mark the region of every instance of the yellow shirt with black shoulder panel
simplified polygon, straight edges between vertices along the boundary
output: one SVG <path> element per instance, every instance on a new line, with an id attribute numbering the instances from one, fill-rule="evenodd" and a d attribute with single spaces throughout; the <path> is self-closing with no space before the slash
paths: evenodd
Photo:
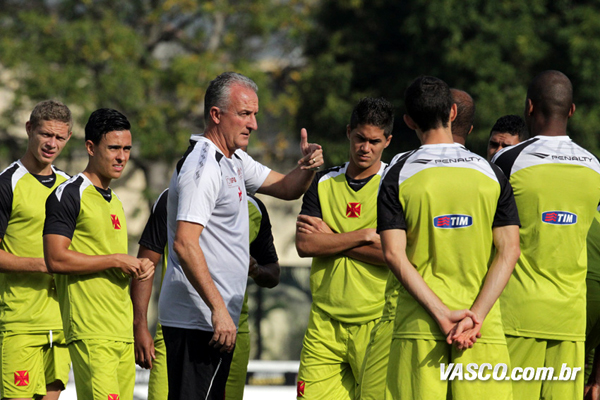
<path id="1" fill-rule="evenodd" d="M 378 231 L 393 229 L 405 229 L 407 240 L 406 255 L 427 284 L 450 310 L 470 308 L 481 290 L 492 256 L 493 239 L 492 227 L 520 224 L 511 187 L 507 179 L 497 167 L 458 144 L 423 145 L 417 150 L 397 156 L 391 163 L 382 180 L 378 198 Z M 445 340 L 445 335 L 431 316 L 401 284 L 399 289 L 393 337 L 409 339 Z M 481 328 L 482 338 L 477 340 L 486 343 L 505 344 L 499 302 L 495 302 Z"/>
<path id="2" fill-rule="evenodd" d="M 262 218 L 262 214 L 260 209 L 254 198 L 248 195 L 249 219 L 249 242 L 251 245 L 258 235 Z M 249 333 L 248 318 L 249 311 L 248 302 L 248 290 L 245 291 L 244 300 L 240 317 L 238 332 L 241 333 Z"/>
<path id="3" fill-rule="evenodd" d="M 58 234 L 71 239 L 70 250 L 89 255 L 127 254 L 127 229 L 122 203 L 111 189 L 105 190 L 95 187 L 85 175 L 79 174 L 57 188 L 46 203 L 46 220 L 43 234 Z M 114 341 L 133 342 L 133 314 L 129 291 L 130 277 L 117 268 L 110 269 L 90 274 L 55 274 L 57 285 L 59 300 L 67 343 L 83 339 L 105 339 Z"/>
<path id="4" fill-rule="evenodd" d="M 52 166 L 52 174 L 47 176 L 30 174 L 20 161 L 16 161 L 3 171 L 0 176 L 0 249 L 19 257 L 44 258 L 42 234 L 45 216 L 45 203 L 47 198 L 58 185 L 70 178 L 68 175 Z M 63 330 L 54 279 L 51 275 L 43 273 L 0 273 L 0 331 L 29 332 L 55 330 Z"/>
<path id="5" fill-rule="evenodd" d="M 493 160 L 509 178 L 513 188 L 522 226 L 520 230 L 521 246 L 521 255 L 508 283 L 500 298 L 506 334 L 550 340 L 585 341 L 586 303 L 586 273 L 587 261 L 586 236 L 594 218 L 600 197 L 600 164 L 595 156 L 576 144 L 567 136 L 537 136 L 498 153 Z"/>
<path id="6" fill-rule="evenodd" d="M 313 304 L 334 319 L 346 323 L 361 324 L 381 317 L 384 301 L 384 292 L 389 270 L 383 266 L 374 265 L 339 254 L 333 256 L 313 258 L 310 279 Z M 380 179 L 387 164 L 382 163 L 378 173 L 364 180 L 351 180 L 346 175 L 348 163 L 341 166 L 332 168 L 317 174 L 303 199 L 301 214 L 317 217 L 321 218 L 334 232 L 343 233 L 369 228 L 376 228 L 377 216 L 376 200 Z"/>

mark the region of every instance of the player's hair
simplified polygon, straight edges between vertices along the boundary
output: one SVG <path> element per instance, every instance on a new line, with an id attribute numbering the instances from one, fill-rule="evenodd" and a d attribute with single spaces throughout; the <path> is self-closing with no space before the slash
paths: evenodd
<path id="1" fill-rule="evenodd" d="M 494 132 L 503 133 L 508 133 L 513 136 L 518 135 L 520 141 L 525 141 L 528 137 L 528 132 L 527 127 L 524 120 L 520 116 L 516 115 L 506 115 L 499 118 L 495 123 L 492 128 L 490 132 L 490 137 Z"/>
<path id="2" fill-rule="evenodd" d="M 457 114 L 455 119 L 451 125 L 452 134 L 465 138 L 467 137 L 474 123 L 475 109 L 475 104 L 471 96 L 463 90 L 452 88 L 451 93 L 453 102 L 457 105 Z"/>
<path id="3" fill-rule="evenodd" d="M 205 124 L 209 121 L 210 115 L 210 109 L 213 107 L 218 107 L 219 109 L 226 110 L 230 99 L 230 87 L 237 84 L 254 91 L 256 93 L 258 92 L 258 88 L 255 82 L 251 79 L 241 74 L 234 72 L 226 72 L 221 74 L 211 81 L 206 91 L 204 101 L 204 116 Z"/>
<path id="4" fill-rule="evenodd" d="M 573 88 L 571 82 L 567 76 L 560 71 L 552 70 L 548 70 L 539 74 L 533 79 L 528 88 L 527 97 L 531 100 L 533 104 L 542 114 L 545 118 L 568 118 L 571 106 L 573 102 Z"/>
<path id="5" fill-rule="evenodd" d="M 422 131 L 426 131 L 437 128 L 440 126 L 447 128 L 453 102 L 449 87 L 445 82 L 438 78 L 430 76 L 421 76 L 414 80 L 405 91 L 405 104 L 407 113 Z"/>
<path id="6" fill-rule="evenodd" d="M 373 98 L 367 97 L 360 100 L 351 113 L 350 126 L 351 130 L 356 128 L 359 125 L 372 125 L 383 130 L 386 138 L 391 134 L 393 128 L 394 118 L 394 109 L 392 104 L 383 98 Z"/>
<path id="7" fill-rule="evenodd" d="M 73 121 L 71 112 L 67 106 L 61 102 L 56 100 L 45 100 L 40 102 L 35 106 L 30 115 L 29 122 L 32 129 L 36 128 L 40 125 L 41 121 L 59 121 L 67 124 L 70 132 L 72 131 Z"/>
<path id="8" fill-rule="evenodd" d="M 105 108 L 100 108 L 91 114 L 85 127 L 85 140 L 91 140 L 95 145 L 99 144 L 103 136 L 110 132 L 117 131 L 130 130 L 131 126 L 126 116 L 117 110 Z"/>

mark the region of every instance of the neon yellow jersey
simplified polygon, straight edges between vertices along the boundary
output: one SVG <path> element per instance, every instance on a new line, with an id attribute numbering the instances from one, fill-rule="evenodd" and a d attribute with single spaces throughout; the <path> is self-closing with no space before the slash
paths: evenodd
<path id="1" fill-rule="evenodd" d="M 477 298 L 491 262 L 493 242 L 492 227 L 518 225 L 519 221 L 512 191 L 507 179 L 498 168 L 489 164 L 486 160 L 457 144 L 422 145 L 417 151 L 398 155 L 394 158 L 382 180 L 378 198 L 378 230 L 401 229 L 406 231 L 407 241 L 406 254 L 426 283 L 450 310 L 469 309 Z M 445 340 L 445 336 L 429 313 L 400 284 L 399 289 L 394 331 L 394 338 Z M 481 342 L 505 344 L 499 304 L 496 302 L 483 323 Z"/>
<path id="2" fill-rule="evenodd" d="M 505 332 L 510 335 L 554 340 L 585 341 L 586 285 L 585 281 L 587 269 L 586 235 L 594 218 L 600 197 L 600 165 L 593 155 L 571 141 L 568 136 L 537 136 L 497 154 L 493 161 L 510 177 L 522 224 L 520 231 L 521 243 L 521 257 L 501 297 L 501 303 Z"/>
<path id="3" fill-rule="evenodd" d="M 332 318 L 347 323 L 360 324 L 381 317 L 384 301 L 385 284 L 388 274 L 387 267 L 374 265 L 339 254 L 331 257 L 313 257 L 310 280 L 313 303 Z M 382 163 L 379 172 L 367 180 L 351 181 L 346 177 L 347 164 L 332 168 L 317 174 L 304 197 L 301 214 L 319 217 L 335 232 L 349 232 L 369 228 L 376 228 L 377 216 L 376 202 L 378 186 L 386 164 Z M 354 184 L 358 184 L 359 189 L 352 188 Z"/>
<path id="4" fill-rule="evenodd" d="M 42 232 L 45 216 L 45 203 L 47 198 L 58 185 L 70 178 L 67 174 L 53 167 L 53 174 L 48 176 L 38 176 L 30 174 L 20 161 L 13 163 L 0 174 L 0 234 L 2 239 L 0 249 L 20 257 L 43 258 Z M 55 284 L 53 276 L 43 273 L 0 273 L 0 331 L 14 331 L 25 332 L 55 330 L 62 330 L 62 325 Z"/>
<path id="5" fill-rule="evenodd" d="M 85 175 L 79 174 L 57 188 L 47 201 L 46 218 L 44 234 L 57 234 L 71 238 L 70 250 L 89 255 L 127 254 L 127 228 L 122 203 L 111 189 L 103 190 L 94 186 Z M 130 277 L 116 267 L 100 272 L 82 275 L 55 275 L 65 334 L 67 342 L 84 339 L 107 339 L 115 341 L 133 342 L 133 312 L 129 292 Z"/>
<path id="6" fill-rule="evenodd" d="M 588 264 L 587 279 L 588 279 L 600 282 L 600 212 L 597 212 L 592 223 L 587 236 L 587 254 Z"/>
<path id="7" fill-rule="evenodd" d="M 396 310 L 398 301 L 398 293 L 400 289 L 401 284 L 392 272 L 390 271 L 386 282 L 385 293 L 385 302 L 381 319 L 381 321 L 389 321 L 394 320 L 396 314 Z"/>

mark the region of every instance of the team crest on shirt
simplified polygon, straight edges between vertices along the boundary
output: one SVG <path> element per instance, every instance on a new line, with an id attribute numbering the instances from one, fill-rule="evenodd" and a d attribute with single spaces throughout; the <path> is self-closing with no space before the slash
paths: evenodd
<path id="1" fill-rule="evenodd" d="M 351 202 L 347 204 L 346 213 L 346 217 L 351 218 L 356 218 L 360 217 L 361 211 L 361 203 L 353 202 Z"/>
<path id="2" fill-rule="evenodd" d="M 542 213 L 542 222 L 549 224 L 558 225 L 574 225 L 577 221 L 577 215 L 573 213 L 562 211 L 548 211 Z"/>
<path id="3" fill-rule="evenodd" d="M 27 370 L 22 370 L 24 371 L 15 371 L 14 376 L 15 385 L 18 386 L 28 386 L 29 384 L 29 374 Z"/>
<path id="4" fill-rule="evenodd" d="M 473 217 L 468 215 L 454 214 L 444 215 L 438 216 L 433 219 L 434 227 L 438 228 L 447 229 L 452 229 L 468 227 L 473 225 Z"/>
<path id="5" fill-rule="evenodd" d="M 121 224 L 119 220 L 117 215 L 113 214 L 111 214 L 111 221 L 114 229 L 116 230 L 120 230 L 121 228 Z"/>
<path id="6" fill-rule="evenodd" d="M 302 397 L 304 396 L 305 386 L 305 382 L 303 381 L 298 381 L 297 384 L 297 397 Z"/>
<path id="7" fill-rule="evenodd" d="M 108 394 L 108 400 L 120 400 L 119 394 Z"/>

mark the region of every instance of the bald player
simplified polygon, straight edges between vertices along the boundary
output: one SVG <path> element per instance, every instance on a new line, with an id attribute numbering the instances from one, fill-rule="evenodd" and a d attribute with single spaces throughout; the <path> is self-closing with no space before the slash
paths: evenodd
<path id="1" fill-rule="evenodd" d="M 451 129 L 454 142 L 465 146 L 467 136 L 472 132 L 475 113 L 475 105 L 471 96 L 466 92 L 462 90 L 454 88 L 451 88 L 452 101 L 457 105 L 457 114 L 455 119 L 452 123 Z"/>
<path id="2" fill-rule="evenodd" d="M 491 160 L 496 153 L 506 147 L 520 143 L 528 138 L 528 131 L 524 120 L 519 115 L 506 115 L 499 118 L 491 129 L 487 150 L 487 159 Z"/>
<path id="3" fill-rule="evenodd" d="M 600 196 L 600 163 L 591 153 L 574 143 L 567 135 L 567 123 L 575 111 L 572 85 L 568 77 L 559 71 L 545 71 L 535 77 L 528 88 L 524 115 L 527 127 L 533 137 L 521 143 L 498 152 L 492 161 L 501 168 L 512 184 L 522 225 L 520 229 L 521 255 L 513 273 L 500 299 L 504 326 L 512 367 L 552 368 L 555 376 L 564 376 L 563 368 L 570 367 L 568 380 L 547 380 L 513 381 L 514 400 L 543 399 L 576 399 L 582 397 L 583 389 L 584 346 L 586 315 L 586 237 L 595 215 Z"/>

